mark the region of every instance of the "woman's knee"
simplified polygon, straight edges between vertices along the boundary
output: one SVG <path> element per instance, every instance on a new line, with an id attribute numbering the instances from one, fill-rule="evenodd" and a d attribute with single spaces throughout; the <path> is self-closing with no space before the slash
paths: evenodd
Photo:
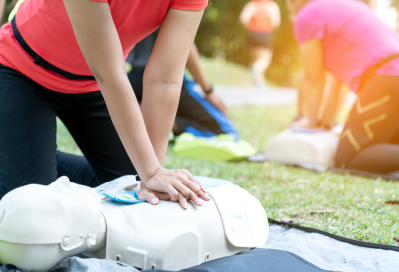
<path id="1" fill-rule="evenodd" d="M 351 161 L 348 168 L 355 169 L 369 172 L 384 173 L 388 173 L 392 172 L 399 171 L 399 145 L 396 144 L 382 143 L 372 145 L 357 153 Z"/>

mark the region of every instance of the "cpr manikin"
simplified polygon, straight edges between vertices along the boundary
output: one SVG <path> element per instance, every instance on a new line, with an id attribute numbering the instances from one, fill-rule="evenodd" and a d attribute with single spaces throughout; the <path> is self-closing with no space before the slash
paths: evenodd
<path id="1" fill-rule="evenodd" d="M 293 165 L 297 165 L 306 168 L 320 171 L 324 171 L 329 168 L 334 166 L 334 161 L 339 141 L 339 131 L 315 130 L 291 128 L 285 130 L 272 139 L 266 149 L 266 154 L 267 160 L 276 161 L 284 164 Z"/>
<path id="2" fill-rule="evenodd" d="M 246 249 L 264 245 L 268 237 L 268 225 L 265 212 L 261 204 L 246 191 L 232 184 L 226 184 L 206 189 L 211 199 L 200 207 L 189 204 L 187 211 L 174 202 L 161 201 L 156 207 L 145 202 L 133 205 L 122 204 L 110 199 L 102 200 L 96 190 L 69 182 L 68 178 L 64 177 L 47 186 L 33 184 L 24 186 L 9 192 L 0 202 L 0 262 L 9 263 L 31 271 L 47 271 L 64 258 L 83 253 L 92 257 L 112 259 L 126 263 L 141 269 L 154 269 L 177 270 L 197 265 L 203 262 L 237 253 Z M 210 179 L 197 177 L 205 182 Z M 135 179 L 131 185 L 136 186 Z"/>

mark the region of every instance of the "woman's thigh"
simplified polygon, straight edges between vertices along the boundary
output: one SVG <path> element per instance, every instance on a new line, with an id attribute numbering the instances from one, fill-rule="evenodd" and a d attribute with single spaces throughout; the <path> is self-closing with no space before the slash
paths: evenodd
<path id="1" fill-rule="evenodd" d="M 350 113 L 344 128 L 338 148 L 336 158 L 336 167 L 347 168 L 355 156 L 367 148 L 376 144 L 383 143 L 391 143 L 398 144 L 397 139 L 399 132 L 399 77 L 389 76 L 374 76 L 366 85 L 359 95 L 357 100 Z"/>
<path id="2" fill-rule="evenodd" d="M 66 176 L 68 177 L 70 181 L 76 183 L 84 185 L 91 187 L 96 187 L 100 184 L 87 160 L 84 156 L 75 155 L 66 153 L 57 150 L 57 170 L 58 174 L 57 177 Z"/>
<path id="3" fill-rule="evenodd" d="M 61 108 L 59 112 L 59 116 L 68 129 L 91 166 L 99 182 L 102 183 L 109 181 L 124 175 L 138 175 L 130 159 L 127 154 L 112 122 L 104 100 L 100 91 L 91 93 L 75 95 L 65 95 L 62 99 L 70 106 Z"/>
<path id="4" fill-rule="evenodd" d="M 23 185 L 32 183 L 41 184 L 48 184 L 54 181 L 57 175 L 56 164 L 56 113 L 48 97 L 49 91 L 22 75 L 16 71 L 0 65 L 0 197 L 3 197 L 7 192 Z"/>

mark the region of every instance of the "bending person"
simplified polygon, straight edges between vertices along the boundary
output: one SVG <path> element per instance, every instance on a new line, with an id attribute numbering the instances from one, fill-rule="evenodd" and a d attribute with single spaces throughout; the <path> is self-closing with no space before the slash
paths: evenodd
<path id="1" fill-rule="evenodd" d="M 238 140 L 239 134 L 229 118 L 226 115 L 226 107 L 220 97 L 213 91 L 212 87 L 207 80 L 201 67 L 199 55 L 197 48 L 194 44 L 190 50 L 186 66 L 192 75 L 194 79 L 201 87 L 205 94 L 204 98 L 199 95 L 194 89 L 195 82 L 184 76 L 178 107 L 173 127 L 173 134 L 178 135 L 184 132 L 189 132 L 197 136 L 207 137 L 223 133 L 234 135 Z M 156 31 L 145 38 L 136 45 L 130 53 L 127 59 L 128 75 L 131 84 L 139 102 L 143 99 L 143 76 L 145 68 L 153 50 L 158 33 L 158 31 Z"/>
<path id="2" fill-rule="evenodd" d="M 254 0 L 247 3 L 242 10 L 239 18 L 241 23 L 247 28 L 250 46 L 251 64 L 252 76 L 255 84 L 259 87 L 262 87 L 266 84 L 264 79 L 266 70 L 268 69 L 272 60 L 274 43 L 273 30 L 279 27 L 281 22 L 281 18 L 279 6 L 273 0 Z"/>
<path id="3" fill-rule="evenodd" d="M 93 0 L 35 1 L 25 0 L 20 6 L 13 21 L 4 25 L 1 30 L 0 39 L 0 196 L 17 187 L 31 183 L 49 184 L 56 179 L 56 115 L 62 120 L 72 135 L 92 167 L 100 183 L 128 174 L 139 174 L 142 184 L 141 199 L 145 198 L 155 205 L 160 199 L 178 201 L 186 208 L 188 198 L 201 205 L 199 198 L 207 200 L 200 183 L 187 170 L 168 170 L 163 167 L 169 136 L 175 117 L 186 61 L 207 1 L 203 0 L 188 1 L 184 0 L 160 1 L 155 7 L 151 1 L 138 1 L 133 5 L 129 1 Z M 126 74 L 125 57 L 136 43 L 159 27 L 163 23 L 144 76 L 145 98 L 140 109 Z"/>
<path id="4" fill-rule="evenodd" d="M 377 18 L 372 9 L 359 1 L 347 0 L 286 0 L 288 8 L 296 15 L 295 24 L 295 33 L 299 44 L 304 66 L 304 75 L 299 87 L 305 96 L 306 111 L 309 122 L 304 127 L 327 127 L 331 117 L 326 114 L 319 119 L 318 114 L 323 96 L 325 70 L 329 70 L 335 77 L 333 85 L 336 91 L 331 94 L 332 98 L 326 106 L 333 110 L 324 110 L 332 113 L 340 95 L 338 91 L 343 82 L 358 94 L 358 99 L 350 113 L 340 140 L 336 157 L 336 166 L 341 168 L 358 170 L 377 173 L 387 173 L 399 171 L 399 124 L 398 120 L 399 112 L 399 36 Z"/>
<path id="5" fill-rule="evenodd" d="M 224 133 L 232 135 L 239 139 L 240 135 L 230 120 L 225 114 L 226 108 L 221 99 L 212 91 L 212 87 L 207 80 L 200 65 L 198 50 L 194 44 L 190 50 L 186 66 L 194 78 L 205 92 L 205 98 L 202 97 L 193 89 L 195 82 L 184 77 L 175 121 L 173 127 L 174 134 L 178 135 L 184 132 L 189 132 L 197 136 L 206 137 Z M 130 53 L 127 59 L 126 64 L 129 79 L 135 93 L 138 101 L 141 102 L 143 98 L 143 77 L 144 71 L 153 50 L 157 37 L 159 31 L 157 30 L 145 38 L 136 45 Z M 71 181 L 82 184 L 87 184 L 93 187 L 97 187 L 100 183 L 85 157 L 57 151 L 57 167 L 58 177 L 63 176 L 68 176 Z"/>

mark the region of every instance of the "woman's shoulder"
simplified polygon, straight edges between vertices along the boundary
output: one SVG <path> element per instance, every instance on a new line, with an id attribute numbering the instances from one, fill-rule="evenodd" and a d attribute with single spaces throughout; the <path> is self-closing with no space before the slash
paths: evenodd
<path id="1" fill-rule="evenodd" d="M 201 10 L 206 8 L 208 4 L 208 0 L 169 0 L 170 2 L 170 8 L 186 10 Z"/>
<path id="2" fill-rule="evenodd" d="M 294 26 L 295 35 L 299 44 L 301 44 L 312 39 L 321 39 L 324 35 L 324 31 L 325 25 L 329 18 L 331 13 L 331 7 L 327 7 L 335 0 L 312 0 L 305 5 L 301 9 L 296 16 Z"/>
<path id="3" fill-rule="evenodd" d="M 336 13 L 337 11 L 342 12 L 355 9 L 363 8 L 368 6 L 361 2 L 357 0 L 312 0 L 303 6 L 303 7 L 298 13 L 297 17 L 305 17 L 310 15 L 324 17 Z"/>

